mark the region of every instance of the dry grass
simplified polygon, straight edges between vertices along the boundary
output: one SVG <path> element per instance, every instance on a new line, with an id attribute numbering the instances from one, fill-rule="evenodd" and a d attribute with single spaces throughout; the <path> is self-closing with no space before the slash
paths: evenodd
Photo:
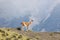
<path id="1" fill-rule="evenodd" d="M 16 28 L 0 28 L 0 40 L 60 40 L 60 33 L 58 32 L 38 32 L 26 31 L 17 30 Z"/>
<path id="2" fill-rule="evenodd" d="M 16 32 L 11 30 L 11 29 L 4 28 L 0 28 L 0 40 L 26 40 L 27 38 L 27 37 Z"/>

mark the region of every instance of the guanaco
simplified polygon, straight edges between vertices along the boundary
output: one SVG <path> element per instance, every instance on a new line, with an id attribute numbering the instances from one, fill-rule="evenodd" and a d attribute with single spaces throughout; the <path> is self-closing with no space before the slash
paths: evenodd
<path id="1" fill-rule="evenodd" d="M 28 21 L 30 22 L 24 22 L 26 21 L 21 22 L 22 28 L 23 31 L 23 27 L 27 27 L 27 31 L 29 26 L 33 21 L 33 20 Z"/>

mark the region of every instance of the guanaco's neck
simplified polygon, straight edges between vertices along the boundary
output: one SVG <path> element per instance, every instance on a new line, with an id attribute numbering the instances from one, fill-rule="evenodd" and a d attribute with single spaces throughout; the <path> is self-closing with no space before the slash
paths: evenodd
<path id="1" fill-rule="evenodd" d="M 30 25 L 32 23 L 32 19 L 29 23 Z"/>

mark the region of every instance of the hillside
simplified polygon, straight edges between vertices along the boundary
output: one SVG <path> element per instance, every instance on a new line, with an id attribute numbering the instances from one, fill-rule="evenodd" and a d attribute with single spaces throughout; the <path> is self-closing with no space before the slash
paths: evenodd
<path id="1" fill-rule="evenodd" d="M 0 28 L 0 40 L 60 40 L 60 32 L 38 32 L 26 31 L 17 30 L 16 28 Z"/>

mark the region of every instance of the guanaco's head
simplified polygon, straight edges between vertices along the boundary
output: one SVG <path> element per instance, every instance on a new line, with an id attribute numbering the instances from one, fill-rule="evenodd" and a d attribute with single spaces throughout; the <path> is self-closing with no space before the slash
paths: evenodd
<path id="1" fill-rule="evenodd" d="M 32 23 L 34 20 L 31 20 Z"/>
<path id="2" fill-rule="evenodd" d="M 35 20 L 31 18 L 30 17 L 30 21 L 34 22 L 33 21 Z"/>

